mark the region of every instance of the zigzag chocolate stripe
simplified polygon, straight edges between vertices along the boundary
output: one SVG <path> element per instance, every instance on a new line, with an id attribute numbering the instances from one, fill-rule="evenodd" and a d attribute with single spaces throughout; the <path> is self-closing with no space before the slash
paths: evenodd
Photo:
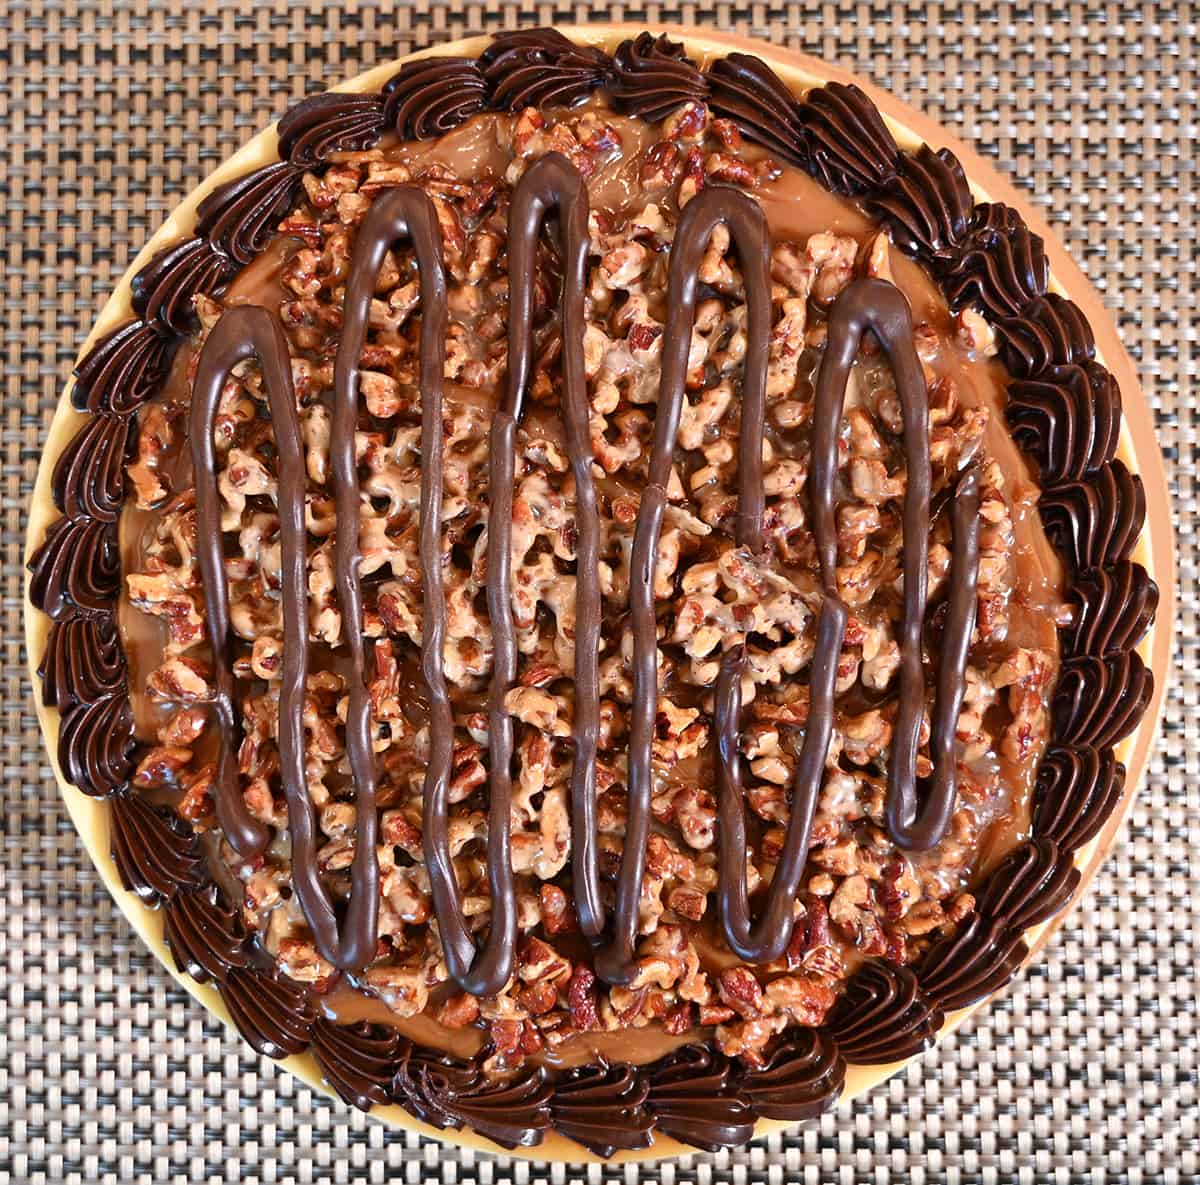
<path id="1" fill-rule="evenodd" d="M 422 317 L 420 376 L 423 406 L 421 552 L 425 614 L 423 664 L 431 692 L 431 755 L 426 787 L 425 843 L 432 881 L 442 861 L 430 858 L 430 846 L 444 837 L 444 817 L 440 832 L 429 820 L 439 795 L 444 799 L 453 737 L 441 671 L 445 608 L 440 586 L 441 429 L 446 312 L 445 282 L 436 212 L 428 195 L 413 186 L 401 186 L 384 194 L 373 204 L 359 231 L 345 295 L 343 331 L 335 363 L 335 398 L 330 451 L 339 521 L 357 523 L 360 498 L 355 449 L 358 402 L 358 363 L 365 342 L 375 282 L 388 250 L 400 239 L 412 241 L 421 285 Z M 338 597 L 351 663 L 346 731 L 347 751 L 355 786 L 357 827 L 351 902 L 335 964 L 351 969 L 366 965 L 375 955 L 379 896 L 378 885 L 376 783 L 369 698 L 365 681 L 365 646 L 360 625 L 363 613 L 359 573 L 360 554 L 357 530 L 339 533 L 335 545 Z M 302 469 L 296 499 L 302 517 L 304 490 Z M 301 611 L 295 627 L 306 636 L 306 617 Z M 315 851 L 307 862 L 316 880 Z M 447 887 L 434 883 L 435 902 Z"/>
<path id="2" fill-rule="evenodd" d="M 955 729 L 965 688 L 965 667 L 975 620 L 978 571 L 978 475 L 974 468 L 964 471 L 954 494 L 951 588 L 939 663 L 936 707 L 933 716 L 930 748 L 934 769 L 933 784 L 919 807 L 916 764 L 925 693 L 922 657 L 925 616 L 931 474 L 929 454 L 928 391 L 914 345 L 911 311 L 901 290 L 879 279 L 860 279 L 850 284 L 835 301 L 828 318 L 828 340 L 818 377 L 813 422 L 812 473 L 814 532 L 828 596 L 836 596 L 837 539 L 834 504 L 839 426 L 850 369 L 864 332 L 872 331 L 889 357 L 902 407 L 906 481 L 903 509 L 903 579 L 905 610 L 901 640 L 900 696 L 889 763 L 886 814 L 889 834 L 900 847 L 926 849 L 937 843 L 949 826 L 956 790 Z"/>
<path id="3" fill-rule="evenodd" d="M 257 855 L 270 840 L 270 829 L 251 816 L 241 793 L 235 752 L 237 727 L 233 703 L 234 683 L 230 650 L 230 629 L 213 429 L 221 392 L 234 366 L 257 357 L 268 397 L 278 458 L 284 660 L 280 693 L 279 738 L 281 777 L 287 800 L 295 891 L 321 954 L 340 968 L 360 967 L 373 955 L 378 904 L 373 769 L 362 770 L 363 708 L 355 699 L 355 683 L 362 684 L 361 634 L 350 626 L 356 602 L 345 586 L 356 576 L 345 554 L 338 557 L 339 597 L 348 636 L 358 639 L 356 679 L 350 679 L 351 710 L 347 724 L 347 744 L 358 795 L 358 834 L 353 873 L 354 889 L 347 919 L 348 937 L 339 941 L 337 917 L 317 873 L 315 808 L 307 791 L 303 715 L 308 667 L 308 644 L 304 457 L 286 339 L 276 320 L 263 308 L 241 306 L 228 309 L 209 335 L 200 356 L 194 384 L 189 436 L 196 482 L 197 556 L 204 587 L 208 635 L 213 654 L 215 686 L 214 707 L 221 736 L 214 799 L 217 817 L 233 849 L 243 856 Z M 337 412 L 331 446 L 337 496 L 341 497 L 345 478 Z M 339 537 L 338 548 L 357 547 L 353 532 Z M 357 488 L 351 460 L 353 510 L 357 514 Z"/>
<path id="4" fill-rule="evenodd" d="M 569 794 L 574 826 L 572 866 L 577 915 L 585 936 L 599 941 L 606 921 L 600 897 L 598 839 L 595 817 L 597 749 L 600 725 L 598 666 L 602 609 L 599 575 L 600 522 L 593 479 L 588 397 L 583 355 L 586 266 L 589 241 L 587 190 L 577 170 L 560 154 L 550 154 L 524 175 L 513 197 L 509 220 L 510 280 L 508 402 L 493 428 L 489 523 L 488 596 L 495 646 L 490 732 L 492 770 L 501 759 L 506 772 L 511 751 L 511 722 L 499 701 L 517 674 L 511 615 L 510 574 L 513 431 L 531 375 L 534 268 L 538 233 L 550 209 L 558 210 L 561 240 L 563 353 L 562 411 L 577 501 L 576 626 L 574 665 L 575 701 L 572 731 L 574 751 Z M 507 803 L 503 826 L 507 835 Z"/>
<path id="5" fill-rule="evenodd" d="M 651 794 L 651 759 L 658 694 L 658 678 L 654 572 L 683 402 L 699 282 L 699 266 L 714 228 L 727 225 L 741 257 L 749 313 L 738 458 L 739 467 L 738 544 L 754 551 L 760 546 L 763 499 L 761 460 L 771 312 L 767 226 L 760 207 L 747 195 L 728 187 L 710 187 L 687 204 L 679 220 L 670 256 L 668 314 L 663 346 L 661 376 L 647 484 L 638 513 L 631 562 L 630 592 L 634 682 L 628 761 L 628 810 L 625 845 L 622 856 L 612 941 L 596 955 L 596 971 L 610 983 L 625 983 L 632 977 Z M 725 676 L 726 752 L 737 709 L 733 698 L 743 656 L 737 651 L 722 667 Z M 725 910 L 745 905 L 744 867 L 741 896 L 729 878 L 742 861 L 730 859 L 723 864 Z M 726 930 L 749 931 L 748 908 L 744 920 L 726 920 Z M 723 816 L 735 826 L 741 797 Z M 795 841 L 807 847 L 807 825 Z"/>

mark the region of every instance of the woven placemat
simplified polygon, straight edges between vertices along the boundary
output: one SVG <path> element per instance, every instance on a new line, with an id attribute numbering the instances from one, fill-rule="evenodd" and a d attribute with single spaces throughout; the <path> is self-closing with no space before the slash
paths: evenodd
<path id="1" fill-rule="evenodd" d="M 0 952 L 0 1181 L 115 1183 L 382 1181 L 710 1183 L 805 1182 L 1185 1182 L 1199 1179 L 1196 1000 L 1200 944 L 1200 739 L 1198 725 L 1196 416 L 1189 387 L 1197 373 L 1196 20 L 1188 3 L 1034 5 L 795 3 L 529 7 L 447 3 L 235 2 L 204 4 L 34 2 L 0 4 L 0 136 L 6 149 L 3 266 L 4 819 Z M 590 17 L 722 27 L 797 47 L 859 72 L 943 121 L 1031 191 L 1113 309 L 1157 413 L 1175 496 L 1181 585 L 1178 664 L 1161 744 L 1120 843 L 1083 904 L 1037 964 L 1000 1001 L 893 1081 L 801 1133 L 660 1167 L 553 1171 L 406 1138 L 314 1093 L 231 1037 L 171 982 L 117 913 L 75 836 L 46 765 L 30 701 L 21 639 L 23 524 L 42 439 L 78 345 L 118 275 L 178 198 L 295 96 L 417 47 L 520 22 L 582 22 Z"/>

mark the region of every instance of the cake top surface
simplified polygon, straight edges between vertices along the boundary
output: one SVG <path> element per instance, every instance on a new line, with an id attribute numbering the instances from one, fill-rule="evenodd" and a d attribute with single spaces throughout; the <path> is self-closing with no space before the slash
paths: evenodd
<path id="1" fill-rule="evenodd" d="M 134 287 L 142 322 L 81 371 L 81 399 L 99 413 L 82 463 L 61 466 L 60 499 L 101 513 L 92 582 L 120 573 L 115 612 L 69 612 L 46 670 L 63 686 L 121 676 L 127 692 L 76 766 L 127 787 L 126 864 L 139 844 L 196 892 L 172 893 L 167 935 L 180 966 L 219 981 L 236 1020 L 279 1051 L 282 1030 L 305 1031 L 338 1092 L 363 1106 L 400 1096 L 440 1126 L 467 1123 L 502 1143 L 529 1143 L 548 1123 L 599 1151 L 659 1129 L 719 1143 L 744 1140 L 756 1115 L 799 1119 L 837 1094 L 843 1060 L 889 1061 L 924 1047 L 940 1016 L 1020 962 L 1020 931 L 1066 900 L 1077 879 L 1069 854 L 1120 780 L 1109 748 L 1149 693 L 1131 644 L 1153 613 L 1152 583 L 1128 558 L 1137 483 L 1114 459 L 1121 402 L 1073 305 L 1047 295 L 1041 246 L 1008 207 L 974 206 L 958 163 L 944 151 L 902 155 L 862 92 L 833 85 L 799 103 L 758 61 L 737 54 L 702 69 L 666 40 L 638 37 L 608 56 L 541 33 L 502 38 L 478 62 L 432 58 L 404 67 L 382 94 L 317 96 L 280 124 L 281 163 L 218 190 L 199 210 L 198 237 L 155 258 Z M 647 1107 L 708 1074 L 728 1107 L 700 1123 L 696 1102 Z M 119 462 L 102 490 L 86 461 L 100 441 Z M 76 611 L 94 593 L 76 572 L 59 600 Z M 172 354 L 136 327 L 154 321 L 179 333 Z M 128 405 L 95 394 L 123 366 Z M 158 372 L 152 389 L 130 396 L 133 365 Z M 1048 834 L 1039 826 L 1049 785 L 1059 812 Z M 599 1135 L 571 1106 L 604 1109 Z M 1097 532 L 1104 496 L 1124 514 Z"/>

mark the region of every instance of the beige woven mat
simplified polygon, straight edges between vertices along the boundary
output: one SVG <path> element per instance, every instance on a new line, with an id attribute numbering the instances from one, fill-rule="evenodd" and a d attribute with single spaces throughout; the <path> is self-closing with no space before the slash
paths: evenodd
<path id="1" fill-rule="evenodd" d="M 507 6 L 485 20 L 481 3 L 238 2 L 105 4 L 40 1 L 0 5 L 0 136 L 4 151 L 3 284 L 4 812 L 0 954 L 0 1182 L 384 1181 L 563 1182 L 568 1179 L 685 1182 L 1184 1181 L 1199 1179 L 1196 1001 L 1200 942 L 1200 825 L 1196 547 L 1196 421 L 1190 385 L 1197 373 L 1196 15 L 1187 4 L 983 4 L 783 3 L 614 6 L 604 18 L 701 23 L 788 43 L 860 72 L 948 124 L 1032 190 L 1116 314 L 1156 408 L 1173 478 L 1182 586 L 1179 661 L 1162 744 L 1121 843 L 1086 901 L 1036 966 L 993 1008 L 886 1086 L 801 1134 L 657 1169 L 551 1171 L 408 1140 L 308 1090 L 239 1043 L 172 984 L 113 909 L 60 807 L 30 707 L 20 629 L 22 525 L 43 434 L 77 347 L 118 274 L 178 197 L 295 96 L 424 44 L 523 21 L 586 21 L 588 6 Z"/>

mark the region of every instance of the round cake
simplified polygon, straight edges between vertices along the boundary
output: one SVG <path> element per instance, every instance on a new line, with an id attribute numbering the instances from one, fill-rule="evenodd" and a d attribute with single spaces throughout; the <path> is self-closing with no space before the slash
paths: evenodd
<path id="1" fill-rule="evenodd" d="M 742 1145 L 767 1126 L 810 1119 L 931 1045 L 945 1026 L 1005 985 L 1077 890 L 1128 799 L 1162 649 L 1143 464 L 1122 411 L 1135 395 L 1096 340 L 1108 332 L 1051 275 L 1051 249 L 1014 205 L 990 198 L 951 150 L 918 140 L 851 82 L 810 77 L 772 52 L 722 48 L 686 35 L 525 29 L 411 59 L 298 103 L 185 203 L 137 262 L 84 351 L 49 442 L 30 529 L 30 647 L 45 727 L 77 822 L 136 925 L 250 1043 L 362 1108 L 500 1148 L 567 1160 Z"/>

